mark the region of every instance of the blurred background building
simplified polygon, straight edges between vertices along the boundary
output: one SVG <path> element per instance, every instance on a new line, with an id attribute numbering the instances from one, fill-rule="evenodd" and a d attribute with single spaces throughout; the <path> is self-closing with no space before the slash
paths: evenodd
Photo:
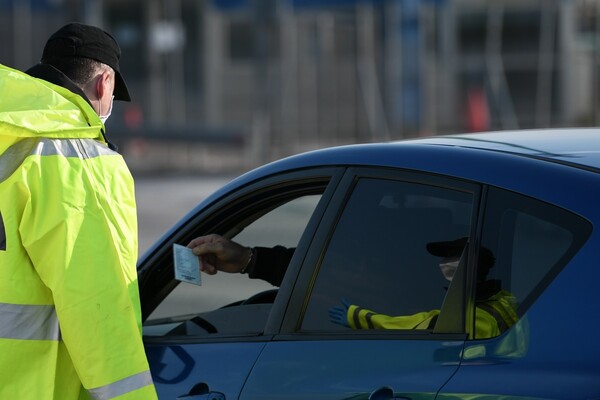
<path id="1" fill-rule="evenodd" d="M 100 26 L 113 34 L 122 46 L 122 70 L 134 99 L 132 103 L 118 103 L 108 124 L 109 137 L 118 143 L 133 169 L 246 169 L 280 157 L 310 149 L 339 144 L 400 139 L 426 135 L 502 129 L 600 125 L 599 75 L 600 0 L 142 0 L 0 0 L 0 63 L 23 70 L 37 62 L 47 37 L 65 22 L 80 21 Z"/>

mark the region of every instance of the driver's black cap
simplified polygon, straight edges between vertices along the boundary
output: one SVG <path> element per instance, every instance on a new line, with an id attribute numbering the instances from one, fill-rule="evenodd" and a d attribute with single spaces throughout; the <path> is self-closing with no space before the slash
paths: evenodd
<path id="1" fill-rule="evenodd" d="M 467 236 L 462 238 L 450 241 L 432 242 L 426 244 L 427 251 L 431 254 L 438 257 L 460 257 L 468 240 Z M 487 247 L 480 247 L 479 256 L 479 260 L 480 266 L 490 268 L 495 264 L 495 258 L 492 252 Z"/>
<path id="2" fill-rule="evenodd" d="M 119 60 L 121 55 L 121 50 L 115 39 L 110 34 L 99 28 L 92 26 L 79 23 L 69 23 L 58 30 L 49 38 L 44 48 L 41 61 L 44 63 L 53 58 L 70 57 L 80 57 L 92 59 L 110 66 L 115 72 L 115 87 L 114 92 L 115 100 L 132 101 L 124 80 L 120 72 Z"/>

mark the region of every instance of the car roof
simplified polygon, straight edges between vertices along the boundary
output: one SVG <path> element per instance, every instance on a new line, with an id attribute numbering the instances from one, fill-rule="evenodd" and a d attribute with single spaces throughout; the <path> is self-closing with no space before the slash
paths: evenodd
<path id="1" fill-rule="evenodd" d="M 537 190 L 547 191 L 548 179 L 555 183 L 562 179 L 564 187 L 575 185 L 574 177 L 588 176 L 595 183 L 600 176 L 600 129 L 588 128 L 571 128 L 567 129 L 524 130 L 435 136 L 389 142 L 345 145 L 310 151 L 272 162 L 247 173 L 230 182 L 217 196 L 229 190 L 272 175 L 316 167 L 370 167 L 397 168 L 454 177 L 524 192 L 530 191 L 533 183 L 538 183 Z"/>
<path id="2" fill-rule="evenodd" d="M 399 168 L 454 176 L 489 184 L 494 178 L 496 185 L 512 186 L 512 177 L 524 163 L 514 163 L 519 159 L 533 162 L 584 170 L 600 175 L 600 129 L 589 128 L 521 130 L 434 136 L 388 142 L 343 145 L 304 152 L 263 165 L 234 179 L 207 198 L 198 207 L 208 204 L 231 190 L 269 176 L 291 171 L 317 167 L 358 166 L 373 166 Z M 498 170 L 495 174 L 490 175 L 491 170 Z M 525 179 L 522 184 L 528 185 Z"/>
<path id="3" fill-rule="evenodd" d="M 523 155 L 590 169 L 600 170 L 600 129 L 594 128 L 571 128 L 569 129 L 547 129 L 491 132 L 483 133 L 441 136 L 422 139 L 420 141 L 426 143 L 457 146 L 498 151 Z"/>
<path id="4" fill-rule="evenodd" d="M 558 164 L 563 164 L 600 173 L 600 129 L 590 128 L 520 130 L 433 136 L 379 143 L 354 144 L 333 147 L 302 153 L 262 166 L 243 177 L 251 180 L 254 173 L 262 176 L 287 170 L 326 165 L 366 165 L 424 169 L 435 173 L 437 164 L 444 165 L 445 172 L 450 172 L 447 165 L 449 161 L 459 160 L 464 163 L 468 160 L 482 164 L 491 159 L 493 155 L 527 158 L 541 160 Z"/>

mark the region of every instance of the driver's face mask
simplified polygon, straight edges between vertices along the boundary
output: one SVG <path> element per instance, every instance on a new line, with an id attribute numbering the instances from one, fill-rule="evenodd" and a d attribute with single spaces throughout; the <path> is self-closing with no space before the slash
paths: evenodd
<path id="1" fill-rule="evenodd" d="M 441 261 L 439 265 L 441 271 L 444 276 L 448 281 L 452 281 L 452 279 L 458 267 L 460 261 L 460 257 L 444 257 Z"/>

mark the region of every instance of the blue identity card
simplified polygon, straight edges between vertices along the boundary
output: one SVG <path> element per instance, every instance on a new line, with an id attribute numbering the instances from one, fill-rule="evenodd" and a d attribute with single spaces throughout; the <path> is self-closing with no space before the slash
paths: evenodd
<path id="1" fill-rule="evenodd" d="M 175 279 L 179 280 L 179 281 L 191 283 L 197 285 L 201 285 L 201 278 L 199 258 L 193 253 L 192 249 L 177 244 L 173 244 L 174 264 L 174 269 Z"/>

